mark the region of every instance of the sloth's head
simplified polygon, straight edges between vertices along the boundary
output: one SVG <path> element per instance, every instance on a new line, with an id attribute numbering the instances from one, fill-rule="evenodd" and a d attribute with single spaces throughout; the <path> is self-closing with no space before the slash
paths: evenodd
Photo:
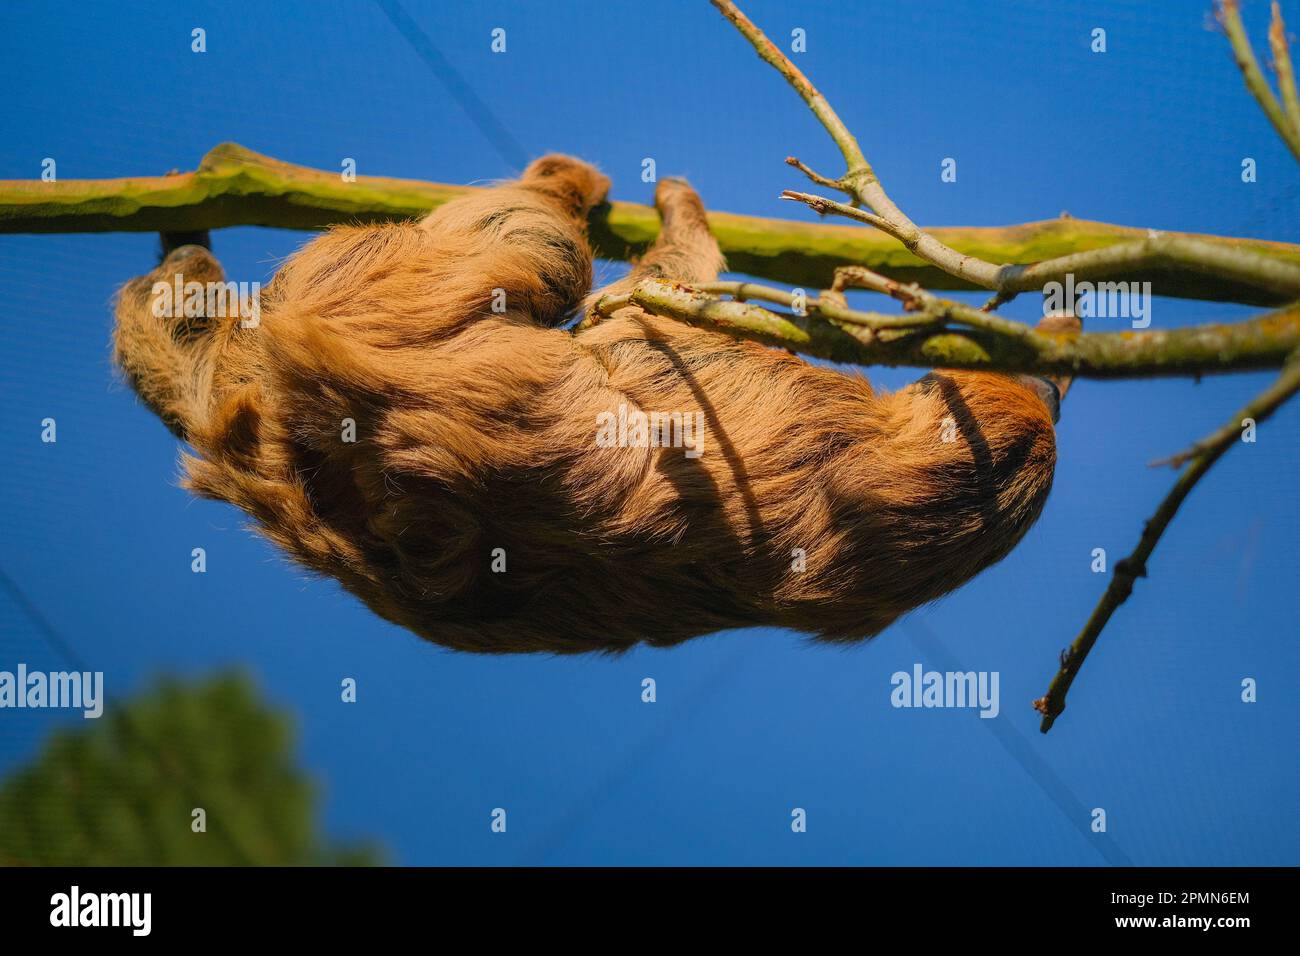
<path id="1" fill-rule="evenodd" d="M 534 161 L 526 169 L 521 180 L 523 185 L 557 199 L 569 213 L 579 218 L 585 218 L 590 209 L 603 201 L 611 185 L 609 178 L 590 164 L 563 154 L 550 154 Z"/>

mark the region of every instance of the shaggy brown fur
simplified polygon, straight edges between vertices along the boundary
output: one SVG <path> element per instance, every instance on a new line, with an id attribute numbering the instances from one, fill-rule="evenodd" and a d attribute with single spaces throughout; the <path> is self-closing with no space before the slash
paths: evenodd
<path id="1" fill-rule="evenodd" d="M 1035 390 L 1006 375 L 938 371 L 896 394 L 877 394 L 863 378 L 809 365 L 796 357 L 626 308 L 578 336 L 556 328 L 590 289 L 591 255 L 584 236 L 586 213 L 608 190 L 606 177 L 576 160 L 554 155 L 535 162 L 520 180 L 445 204 L 421 223 L 332 229 L 286 261 L 262 296 L 260 328 L 241 328 L 238 317 L 166 321 L 151 313 L 154 282 L 221 280 L 221 267 L 205 249 L 187 245 L 122 290 L 117 310 L 116 357 L 139 394 L 197 453 L 185 458 L 188 488 L 245 509 L 269 537 L 307 567 L 337 579 L 379 614 L 443 645 L 482 652 L 622 650 L 640 642 L 663 646 L 731 626 L 771 623 L 842 641 L 872 636 L 906 611 L 946 593 L 1007 554 L 1038 516 L 1051 485 L 1055 456 L 1052 417 Z M 665 225 L 655 246 L 620 288 L 647 274 L 694 282 L 712 280 L 723 263 L 698 198 L 684 182 L 663 181 L 656 197 Z M 704 453 L 692 458 L 679 447 L 599 447 L 598 415 L 627 408 L 704 415 Z M 342 441 L 345 418 L 355 420 L 356 442 Z M 506 572 L 492 570 L 497 548 L 504 549 Z"/>

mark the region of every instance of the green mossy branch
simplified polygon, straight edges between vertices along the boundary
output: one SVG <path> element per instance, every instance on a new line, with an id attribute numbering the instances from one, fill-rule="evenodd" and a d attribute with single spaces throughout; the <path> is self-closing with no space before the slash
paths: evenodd
<path id="1" fill-rule="evenodd" d="M 336 223 L 391 221 L 420 217 L 448 200 L 478 188 L 387 177 L 361 176 L 348 183 L 339 174 L 286 163 L 227 142 L 207 153 L 196 171 L 156 177 L 95 180 L 0 181 L 0 233 L 181 232 L 245 225 L 318 231 Z M 978 289 L 917 257 L 888 235 L 855 227 L 709 212 L 710 226 L 732 270 L 806 288 L 822 288 L 837 267 L 853 263 L 934 290 Z M 1022 265 L 1146 238 L 1148 230 L 1069 218 L 1010 226 L 935 228 L 930 234 L 959 252 L 993 262 Z M 616 201 L 593 212 L 589 230 L 598 255 L 612 260 L 639 256 L 659 233 L 659 217 L 652 207 Z M 1279 306 L 1284 300 L 1270 291 L 1220 277 L 1170 267 L 1108 277 L 1116 281 L 1150 280 L 1156 295 Z M 1248 251 L 1300 266 L 1300 245 L 1247 239 L 1195 236 L 1211 244 Z M 1163 233 L 1171 237 L 1193 234 Z"/>

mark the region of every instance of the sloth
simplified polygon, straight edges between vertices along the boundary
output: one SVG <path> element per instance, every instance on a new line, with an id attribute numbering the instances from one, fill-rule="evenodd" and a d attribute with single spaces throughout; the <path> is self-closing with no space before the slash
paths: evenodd
<path id="1" fill-rule="evenodd" d="M 473 652 L 618 652 L 643 643 L 661 647 L 728 628 L 771 624 L 841 643 L 874 636 L 901 614 L 946 594 L 1007 554 L 1039 516 L 1053 481 L 1057 401 L 1069 381 L 941 369 L 894 393 L 877 392 L 864 376 L 815 365 L 789 353 L 625 307 L 577 333 L 564 327 L 582 305 L 653 276 L 686 284 L 713 281 L 724 265 L 699 197 L 684 180 L 662 179 L 655 190 L 662 231 L 626 277 L 591 296 L 592 260 L 585 223 L 611 184 L 594 166 L 553 154 L 531 163 L 520 178 L 447 202 L 422 221 L 331 228 L 287 259 L 261 294 L 259 322 L 216 311 L 168 319 L 156 305 L 160 291 L 178 282 L 221 283 L 224 272 L 204 243 L 180 245 L 165 235 L 163 263 L 119 290 L 114 357 L 137 394 L 193 451 L 183 455 L 183 484 L 195 493 L 243 508 L 268 538 L 309 570 L 334 578 L 379 615 L 443 646 Z M 646 441 L 644 428 L 608 428 L 611 418 L 699 423 L 694 442 Z"/>

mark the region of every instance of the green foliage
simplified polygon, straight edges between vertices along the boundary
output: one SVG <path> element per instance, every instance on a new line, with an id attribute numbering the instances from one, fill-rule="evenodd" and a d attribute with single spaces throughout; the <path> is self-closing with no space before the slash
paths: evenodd
<path id="1" fill-rule="evenodd" d="M 251 682 L 240 675 L 225 675 L 198 682 L 164 681 L 138 698 L 106 708 L 104 717 L 53 734 L 36 760 L 0 785 L 0 864 L 18 865 L 375 865 L 380 861 L 374 848 L 329 846 L 318 830 L 315 787 L 293 760 L 293 734 L 289 718 L 263 701 Z M 193 832 L 194 808 L 206 811 L 206 832 Z"/>

